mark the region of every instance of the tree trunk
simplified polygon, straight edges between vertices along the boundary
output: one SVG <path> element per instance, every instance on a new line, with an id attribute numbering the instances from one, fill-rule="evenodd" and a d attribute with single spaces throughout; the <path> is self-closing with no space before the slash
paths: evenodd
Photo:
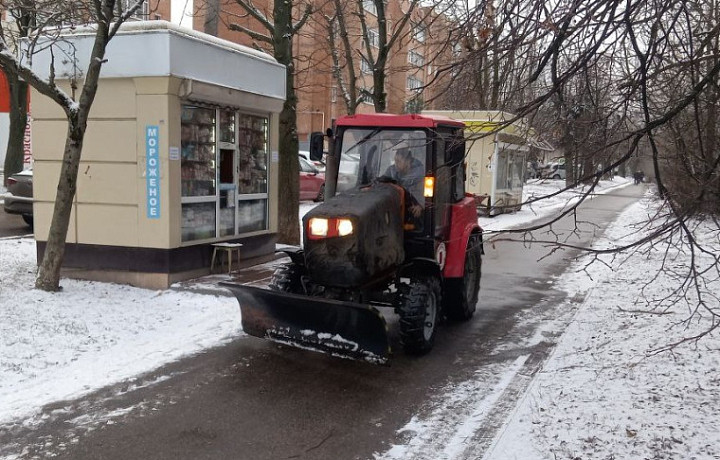
<path id="1" fill-rule="evenodd" d="M 47 291 L 55 291 L 59 289 L 60 271 L 64 257 L 66 237 L 74 198 L 76 193 L 77 179 L 85 129 L 79 122 L 77 115 L 68 121 L 68 131 L 52 218 L 45 251 L 40 265 L 35 287 Z"/>
<path id="2" fill-rule="evenodd" d="M 387 94 L 385 90 L 387 70 L 386 68 L 388 60 L 391 45 L 388 41 L 387 22 L 385 12 L 385 5 L 384 1 L 374 0 L 376 8 L 378 35 L 378 50 L 373 69 L 373 88 L 374 108 L 377 113 L 383 113 L 387 111 Z"/>
<path id="3" fill-rule="evenodd" d="M 278 240 L 282 243 L 294 245 L 299 244 L 300 238 L 300 230 L 298 221 L 299 207 L 299 164 L 298 155 L 299 147 L 296 116 L 297 104 L 297 98 L 294 86 L 294 66 L 292 48 L 292 2 L 274 1 L 274 28 L 273 32 L 274 56 L 279 63 L 286 66 L 286 99 L 279 117 L 279 172 L 278 221 Z"/>
<path id="4" fill-rule="evenodd" d="M 597 164 L 594 157 L 586 150 L 582 152 L 578 152 L 578 156 L 580 157 L 582 164 L 582 170 L 581 175 L 578 179 L 584 179 L 581 183 L 588 184 L 592 184 L 596 178 L 592 174 L 596 173 Z"/>
<path id="5" fill-rule="evenodd" d="M 720 97 L 716 86 L 712 86 L 708 88 L 704 131 L 705 131 L 704 147 L 701 150 L 703 160 L 702 175 L 702 179 L 707 182 L 708 195 L 717 197 L 707 201 L 707 209 L 701 209 L 701 212 L 717 213 L 719 209 L 720 187 L 720 173 L 718 170 L 718 163 L 717 130 L 718 119 L 717 104 Z M 716 60 L 710 59 L 707 65 L 709 71 L 712 66 L 718 64 Z M 718 52 L 716 46 L 714 52 Z"/>
<path id="6" fill-rule="evenodd" d="M 385 72 L 375 71 L 373 75 L 373 79 L 374 85 L 373 89 L 374 101 L 375 102 L 374 106 L 376 113 L 384 113 L 387 109 L 387 95 L 385 91 Z M 378 58 L 377 67 L 381 69 L 385 69 L 385 61 L 381 62 Z"/>
<path id="7" fill-rule="evenodd" d="M 8 141 L 5 160 L 3 165 L 5 186 L 9 176 L 23 169 L 24 153 L 24 139 L 27 122 L 28 84 L 18 78 L 17 74 L 6 73 L 10 91 L 10 109 L 9 116 L 10 120 Z"/>
<path id="8" fill-rule="evenodd" d="M 204 32 L 210 35 L 217 36 L 218 34 L 219 13 L 220 9 L 220 0 L 207 0 L 206 5 L 205 11 L 204 26 Z"/>
<path id="9" fill-rule="evenodd" d="M 345 86 L 342 76 L 342 70 L 336 47 L 332 46 L 331 52 L 335 63 L 335 78 L 339 89 L 342 93 L 342 97 L 345 103 L 347 114 L 351 115 L 355 114 L 358 105 L 357 88 L 357 77 L 355 71 L 355 62 L 345 19 L 345 14 L 341 0 L 334 0 L 336 16 L 338 23 L 339 34 L 342 42 L 345 55 L 345 66 L 348 73 L 347 84 Z M 333 25 L 330 23 L 330 36 L 334 46 L 334 36 Z"/>
<path id="10" fill-rule="evenodd" d="M 44 256 L 39 268 L 35 284 L 36 288 L 48 291 L 55 291 L 59 289 L 60 273 L 65 251 L 66 237 L 70 219 L 73 201 L 76 193 L 78 172 L 89 113 L 97 92 L 100 73 L 104 60 L 107 45 L 110 38 L 108 24 L 98 20 L 91 57 L 77 107 L 72 106 L 64 107 L 68 122 L 68 129 L 52 219 Z M 106 17 L 112 18 L 111 5 L 107 5 L 102 9 Z"/>

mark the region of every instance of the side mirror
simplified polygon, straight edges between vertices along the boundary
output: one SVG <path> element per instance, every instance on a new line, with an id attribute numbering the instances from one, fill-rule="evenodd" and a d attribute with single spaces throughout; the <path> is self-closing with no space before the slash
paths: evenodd
<path id="1" fill-rule="evenodd" d="M 310 158 L 314 161 L 321 161 L 323 156 L 324 150 L 324 134 L 321 132 L 313 132 L 310 136 Z"/>

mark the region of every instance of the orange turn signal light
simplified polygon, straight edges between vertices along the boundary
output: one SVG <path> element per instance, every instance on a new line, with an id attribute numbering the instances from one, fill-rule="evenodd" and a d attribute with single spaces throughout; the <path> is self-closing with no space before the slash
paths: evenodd
<path id="1" fill-rule="evenodd" d="M 434 177 L 432 176 L 426 176 L 424 179 L 424 197 L 433 197 L 434 189 Z"/>

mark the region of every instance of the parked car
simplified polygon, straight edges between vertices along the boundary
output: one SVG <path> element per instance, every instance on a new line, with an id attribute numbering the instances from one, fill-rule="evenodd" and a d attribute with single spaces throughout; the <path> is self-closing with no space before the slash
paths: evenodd
<path id="1" fill-rule="evenodd" d="M 299 156 L 300 167 L 299 188 L 300 201 L 305 201 L 309 200 L 318 201 L 324 201 L 325 184 L 325 178 L 324 173 L 320 172 L 316 166 L 307 160 Z"/>
<path id="2" fill-rule="evenodd" d="M 33 177 L 32 170 L 25 170 L 10 176 L 7 181 L 7 193 L 4 198 L 4 209 L 6 213 L 12 214 L 21 215 L 26 224 L 33 227 L 33 194 L 32 179 Z"/>
<path id="3" fill-rule="evenodd" d="M 564 163 L 551 163 L 544 166 L 540 169 L 539 174 L 541 178 L 560 179 L 566 179 L 566 171 Z"/>

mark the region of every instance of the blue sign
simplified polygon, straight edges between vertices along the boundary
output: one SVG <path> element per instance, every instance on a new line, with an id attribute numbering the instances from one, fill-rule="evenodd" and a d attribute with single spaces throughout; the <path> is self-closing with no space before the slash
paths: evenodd
<path id="1" fill-rule="evenodd" d="M 152 219 L 160 219 L 160 171 L 159 148 L 159 126 L 149 125 L 146 128 L 146 198 L 147 218 Z"/>

